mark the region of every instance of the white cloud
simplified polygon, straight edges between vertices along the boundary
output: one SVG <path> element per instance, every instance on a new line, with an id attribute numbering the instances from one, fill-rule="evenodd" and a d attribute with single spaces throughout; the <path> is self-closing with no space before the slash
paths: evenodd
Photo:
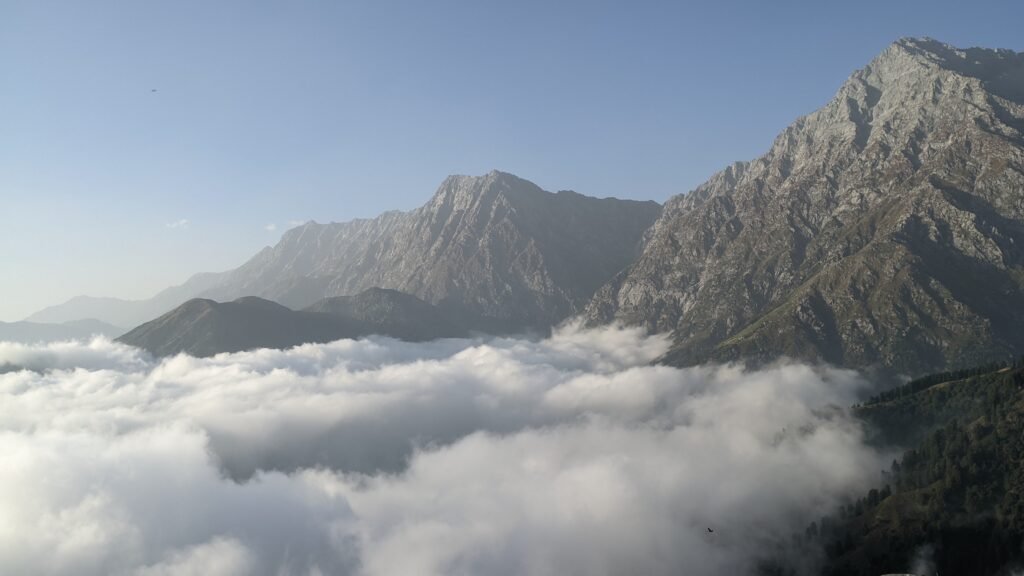
<path id="1" fill-rule="evenodd" d="M 277 226 L 276 223 L 269 223 L 264 226 L 264 230 L 268 231 L 269 232 L 273 232 L 277 230 Z"/>
<path id="2" fill-rule="evenodd" d="M 37 369 L 0 375 L 0 510 L 0 572 L 37 574 L 184 573 L 327 574 L 679 574 L 706 575 L 741 572 L 765 550 L 874 480 L 885 459 L 864 445 L 860 429 L 838 406 L 848 405 L 863 382 L 847 371 L 784 364 L 753 372 L 729 365 L 676 369 L 648 364 L 664 352 L 668 341 L 631 329 L 581 330 L 571 325 L 548 339 L 445 340 L 414 344 L 379 338 L 196 358 L 182 355 L 158 361 L 135 349 L 107 341 L 32 347 L 0 345 L 0 361 Z"/>
<path id="3" fill-rule="evenodd" d="M 251 552 L 237 540 L 217 537 L 208 542 L 178 551 L 172 552 L 168 560 L 159 564 L 142 568 L 136 572 L 136 576 L 229 576 L 249 574 L 257 569 Z"/>
<path id="4" fill-rule="evenodd" d="M 190 221 L 187 219 L 180 219 L 175 221 L 169 222 L 165 224 L 165 227 L 171 229 L 187 229 L 190 225 Z"/>

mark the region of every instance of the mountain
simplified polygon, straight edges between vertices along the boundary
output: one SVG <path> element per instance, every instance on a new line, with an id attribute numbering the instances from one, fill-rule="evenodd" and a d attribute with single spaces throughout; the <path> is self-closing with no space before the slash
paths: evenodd
<path id="1" fill-rule="evenodd" d="M 124 334 L 117 341 L 144 349 L 156 356 L 165 356 L 183 352 L 196 356 L 209 356 L 224 352 L 234 352 L 259 348 L 286 348 L 310 342 L 325 342 L 368 334 L 369 329 L 361 324 L 325 314 L 295 311 L 274 302 L 254 297 L 244 297 L 234 301 L 221 303 L 206 299 L 192 299 L 171 311 Z"/>
<path id="2" fill-rule="evenodd" d="M 413 296 L 392 290 L 374 288 L 352 296 L 333 297 L 319 301 L 304 310 L 296 311 L 271 301 L 252 296 L 221 303 L 207 299 L 192 299 L 173 310 L 124 334 L 118 341 L 144 349 L 157 356 L 165 356 L 183 352 L 196 356 L 209 356 L 219 353 L 264 348 L 284 349 L 305 343 L 315 343 L 372 335 L 379 335 L 414 341 L 467 336 L 475 326 L 450 317 L 439 309 Z"/>
<path id="3" fill-rule="evenodd" d="M 356 294 L 374 286 L 409 293 L 447 310 L 489 318 L 508 329 L 546 328 L 582 310 L 594 291 L 632 261 L 639 252 L 641 237 L 659 215 L 658 203 L 592 198 L 568 191 L 548 193 L 530 182 L 502 172 L 493 171 L 482 177 L 453 176 L 446 179 L 428 204 L 409 212 L 390 212 L 373 219 L 329 224 L 309 223 L 288 231 L 276 246 L 265 249 L 204 295 L 218 300 L 253 294 L 299 308 L 326 297 Z"/>
<path id="4" fill-rule="evenodd" d="M 119 326 L 135 326 L 154 318 L 166 312 L 215 285 L 221 278 L 221 274 L 203 273 L 195 275 L 181 285 L 166 289 L 149 299 L 133 300 L 105 297 L 77 296 L 64 303 L 45 308 L 29 316 L 26 321 L 44 323 L 58 323 L 74 321 L 82 319 L 100 319 L 105 322 Z"/>
<path id="5" fill-rule="evenodd" d="M 461 319 L 453 318 L 436 307 L 414 296 L 393 290 L 377 288 L 372 288 L 355 295 L 334 297 L 321 300 L 306 308 L 305 311 L 323 313 L 372 327 L 373 333 L 385 335 L 410 341 L 419 341 L 450 337 L 464 337 L 469 335 L 471 329 L 478 328 L 471 319 Z"/>
<path id="6" fill-rule="evenodd" d="M 673 334 L 675 344 L 664 360 L 675 365 L 742 358 L 769 359 L 784 355 L 854 367 L 877 366 L 910 375 L 985 362 L 1024 350 L 1024 129 L 1024 55 L 1007 50 L 959 49 L 928 39 L 902 39 L 849 78 L 826 107 L 796 121 L 779 135 L 764 157 L 728 167 L 690 193 L 668 200 L 637 261 L 598 291 L 585 312 L 591 324 L 615 320 Z"/>
<path id="7" fill-rule="evenodd" d="M 237 269 L 225 273 L 201 275 L 150 300 L 137 302 L 77 300 L 33 315 L 32 319 L 69 319 L 85 313 L 101 318 L 148 320 L 193 297 L 224 301 L 255 295 L 298 309 L 328 297 L 353 295 L 374 287 L 398 290 L 438 306 L 454 317 L 474 317 L 495 330 L 545 329 L 582 310 L 595 291 L 638 256 L 643 235 L 661 212 L 658 203 L 592 198 L 569 191 L 550 193 L 514 175 L 493 171 L 481 177 L 450 176 L 426 205 L 408 212 L 388 212 L 376 218 L 326 224 L 311 222 L 287 231 L 276 246 L 266 248 Z"/>
<path id="8" fill-rule="evenodd" d="M 969 574 L 983 576 L 1015 573 L 1024 557 L 1024 413 L 1024 362 L 925 378 L 856 407 L 855 413 L 872 427 L 877 443 L 913 439 L 908 450 L 884 472 L 881 484 L 808 527 L 803 537 L 809 547 L 824 551 L 821 574 L 836 576 L 906 572 L 925 574 Z M 805 551 L 804 558 L 814 555 Z"/>
<path id="9" fill-rule="evenodd" d="M 123 333 L 124 329 L 93 319 L 86 319 L 56 324 L 23 321 L 15 322 L 0 322 L 0 341 L 4 341 L 24 343 L 35 343 L 71 340 L 82 340 L 97 336 L 115 337 Z"/>

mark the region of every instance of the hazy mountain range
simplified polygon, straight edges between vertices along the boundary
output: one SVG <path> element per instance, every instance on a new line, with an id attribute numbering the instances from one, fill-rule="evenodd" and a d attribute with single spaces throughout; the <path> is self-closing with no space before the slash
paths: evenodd
<path id="1" fill-rule="evenodd" d="M 27 343 L 51 342 L 75 339 L 88 339 L 94 336 L 105 336 L 112 339 L 125 332 L 125 329 L 94 319 L 84 319 L 57 323 L 31 322 L 27 321 L 11 322 L 0 322 L 0 341 Z"/>
<path id="2" fill-rule="evenodd" d="M 581 312 L 592 325 L 617 321 L 672 333 L 675 345 L 664 360 L 677 365 L 740 358 L 764 360 L 783 355 L 859 368 L 875 366 L 909 374 L 979 363 L 1024 351 L 1024 77 L 1024 55 L 1004 50 L 958 49 L 929 39 L 897 41 L 863 69 L 855 72 L 825 107 L 792 123 L 762 158 L 728 167 L 690 193 L 672 198 L 666 204 L 593 198 L 570 192 L 547 193 L 528 181 L 503 173 L 448 177 L 427 204 L 411 212 L 390 212 L 373 219 L 299 226 L 232 272 L 197 276 L 144 302 L 80 298 L 32 315 L 31 321 L 62 321 L 90 317 L 128 326 L 149 320 L 194 297 L 223 301 L 254 295 L 309 313 L 344 310 L 350 327 L 388 312 L 364 291 L 382 287 L 417 297 L 426 306 L 420 327 L 402 329 L 418 338 L 455 333 L 469 322 L 490 331 L 543 330 Z M 180 341 L 202 337 L 192 313 L 201 306 L 192 302 L 146 329 L 148 348 L 162 350 L 155 333 Z M 209 301 L 200 316 L 210 318 L 218 308 Z M 362 300 L 320 301 L 359 293 Z"/>
<path id="3" fill-rule="evenodd" d="M 374 288 L 353 296 L 335 297 L 322 300 L 305 310 L 295 311 L 275 302 L 251 296 L 222 303 L 200 298 L 192 299 L 171 311 L 124 334 L 117 340 L 146 350 L 158 357 L 182 352 L 201 357 L 258 348 L 286 348 L 306 343 L 319 343 L 371 335 L 383 335 L 414 341 L 448 337 L 468 336 L 475 326 L 458 322 L 432 305 L 413 296 L 392 290 Z"/>
<path id="4" fill-rule="evenodd" d="M 495 170 L 481 177 L 453 176 L 444 181 L 428 204 L 409 212 L 388 212 L 376 218 L 326 224 L 311 222 L 287 231 L 276 246 L 265 248 L 242 266 L 226 273 L 200 275 L 149 300 L 129 302 L 110 299 L 79 298 L 34 314 L 29 320 L 54 322 L 85 316 L 139 324 L 191 298 L 200 297 L 223 301 L 251 295 L 269 299 L 300 309 L 326 297 L 353 295 L 373 287 L 401 290 L 456 314 L 482 316 L 504 329 L 544 329 L 583 310 L 594 291 L 632 261 L 640 252 L 643 235 L 660 213 L 659 203 L 593 198 L 567 191 L 547 193 L 532 183 Z"/>
<path id="5" fill-rule="evenodd" d="M 214 285 L 222 274 L 202 273 L 193 276 L 184 284 L 166 289 L 151 298 L 142 300 L 130 300 L 108 297 L 78 296 L 64 303 L 45 308 L 27 317 L 26 321 L 44 323 L 58 323 L 86 319 L 97 319 L 119 326 L 135 326 L 163 314 Z"/>

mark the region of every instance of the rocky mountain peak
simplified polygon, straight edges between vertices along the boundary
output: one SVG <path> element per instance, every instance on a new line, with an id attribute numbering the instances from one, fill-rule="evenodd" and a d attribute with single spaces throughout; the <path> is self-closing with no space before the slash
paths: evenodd
<path id="1" fill-rule="evenodd" d="M 600 290 L 588 309 L 592 321 L 616 319 L 674 333 L 678 344 L 669 359 L 682 363 L 785 354 L 855 366 L 877 364 L 913 373 L 986 360 L 1024 349 L 1019 326 L 1024 318 L 1007 312 L 1024 307 L 1024 255 L 1018 247 L 1024 240 L 1024 106 L 1020 104 L 1024 77 L 1021 54 L 1006 50 L 958 49 L 930 39 L 902 39 L 854 74 L 825 106 L 787 126 L 763 157 L 724 169 L 688 195 L 671 199 L 647 237 L 644 252 L 630 269 Z"/>
<path id="2" fill-rule="evenodd" d="M 642 236 L 661 212 L 658 203 L 593 198 L 570 192 L 554 194 L 509 173 L 495 171 L 479 176 L 449 176 L 425 205 L 407 212 L 387 212 L 375 218 L 324 224 L 308 223 L 288 231 L 275 246 L 264 249 L 244 265 L 224 275 L 218 285 L 200 294 L 223 302 L 245 295 L 258 295 L 297 309 L 327 297 L 352 295 L 374 287 L 400 290 L 454 314 L 484 317 L 499 329 L 547 328 L 582 308 L 598 287 L 630 263 L 640 249 Z"/>
<path id="3" fill-rule="evenodd" d="M 891 89 L 902 87 L 922 91 L 930 87 L 938 89 L 948 89 L 950 84 L 963 88 L 972 87 L 963 96 L 969 101 L 978 89 L 1016 103 L 1024 101 L 1024 54 L 1005 49 L 971 48 L 958 48 L 930 38 L 904 38 L 895 42 L 864 68 L 854 73 L 847 83 L 847 87 L 855 87 L 864 83 L 879 89 L 884 85 Z"/>
<path id="4" fill-rule="evenodd" d="M 927 37 L 921 38 L 902 38 L 894 43 L 876 59 L 875 63 L 883 64 L 903 58 L 910 59 L 920 63 L 963 75 L 982 79 L 987 81 L 1006 73 L 1010 73 L 1024 65 L 1024 54 L 1006 49 L 994 49 L 974 47 L 962 49 Z"/>
<path id="5" fill-rule="evenodd" d="M 544 194 L 545 192 L 533 183 L 510 174 L 496 170 L 493 170 L 482 176 L 452 175 L 445 179 L 425 208 L 432 211 L 464 210 L 478 204 L 488 204 L 498 201 L 513 202 L 518 198 L 531 195 Z"/>

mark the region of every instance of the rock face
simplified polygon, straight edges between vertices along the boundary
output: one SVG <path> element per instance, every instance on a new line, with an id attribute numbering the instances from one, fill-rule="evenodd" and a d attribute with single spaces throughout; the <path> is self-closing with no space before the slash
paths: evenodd
<path id="1" fill-rule="evenodd" d="M 595 291 L 638 256 L 643 235 L 662 210 L 658 203 L 594 198 L 567 191 L 550 193 L 525 180 L 495 171 L 480 177 L 450 176 L 426 205 L 409 212 L 388 212 L 376 218 L 326 224 L 311 222 L 288 231 L 276 246 L 266 248 L 240 267 L 224 273 L 198 275 L 147 300 L 134 301 L 81 297 L 36 313 L 29 319 L 52 322 L 94 317 L 129 326 L 145 322 L 194 297 L 225 301 L 245 296 L 259 296 L 299 310 L 327 297 L 354 295 L 374 287 L 401 291 L 440 307 L 453 318 L 474 318 L 473 327 L 494 331 L 545 329 L 582 310 Z"/>
<path id="2" fill-rule="evenodd" d="M 855 72 L 826 106 L 788 126 L 762 158 L 728 167 L 692 192 L 668 201 L 637 262 L 599 290 L 586 311 L 591 324 L 617 320 L 675 334 L 675 346 L 665 360 L 679 364 L 750 357 L 767 359 L 785 355 L 855 367 L 878 365 L 910 374 L 980 363 L 1024 350 L 1024 55 L 1005 50 L 957 49 L 926 38 L 898 40 L 863 70 Z"/>
<path id="3" fill-rule="evenodd" d="M 408 293 L 446 310 L 488 318 L 503 329 L 546 328 L 582 310 L 595 291 L 638 256 L 642 236 L 661 212 L 658 203 L 591 198 L 572 192 L 547 193 L 528 181 L 496 171 L 481 177 L 450 176 L 426 205 L 409 212 L 390 212 L 373 219 L 327 224 L 309 223 L 288 231 L 276 246 L 265 249 L 241 267 L 227 274 L 217 286 L 201 295 L 220 300 L 255 294 L 298 309 L 326 297 L 355 294 L 376 286 Z"/>

